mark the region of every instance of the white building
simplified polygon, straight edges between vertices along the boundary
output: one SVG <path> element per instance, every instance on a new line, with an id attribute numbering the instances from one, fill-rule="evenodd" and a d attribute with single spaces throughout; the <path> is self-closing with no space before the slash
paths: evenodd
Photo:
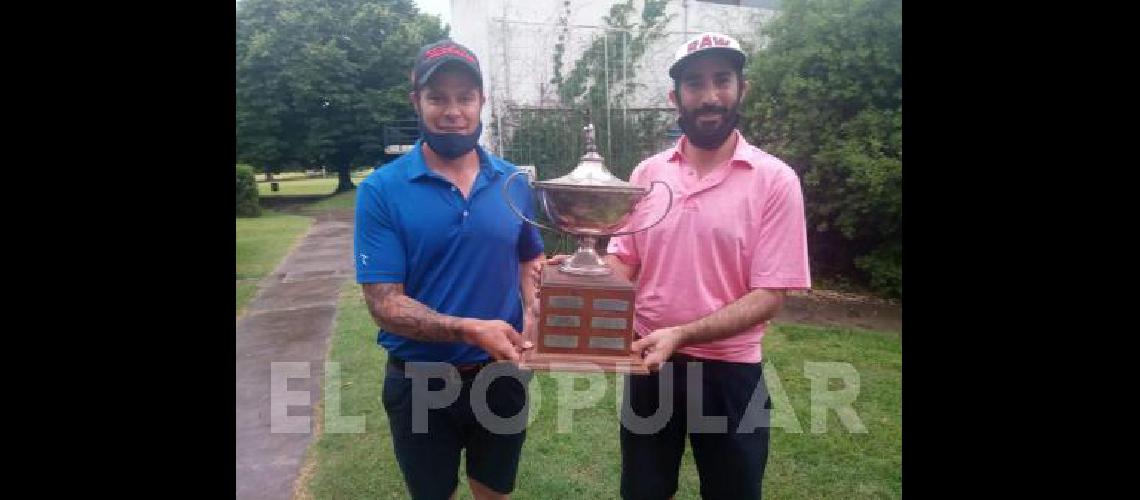
<path id="1" fill-rule="evenodd" d="M 551 83 L 554 72 L 554 56 L 560 35 L 565 45 L 561 71 L 565 75 L 587 47 L 606 32 L 604 18 L 620 0 L 451 0 L 451 38 L 473 50 L 480 59 L 488 101 L 483 111 L 483 124 L 491 124 L 513 106 L 542 107 L 558 105 L 556 90 Z M 627 81 L 637 82 L 637 93 L 614 106 L 653 108 L 669 108 L 667 95 L 673 84 L 666 71 L 676 48 L 691 36 L 704 31 L 722 32 L 738 38 L 745 45 L 756 49 L 764 43 L 760 36 L 760 28 L 777 14 L 777 0 L 672 0 L 666 5 L 666 15 L 672 17 L 664 29 L 664 37 L 649 47 L 639 62 L 607 61 L 606 68 L 626 72 Z M 641 20 L 642 0 L 634 0 L 629 19 L 635 23 Z M 483 144 L 498 152 L 496 140 L 488 127 L 484 127 Z"/>

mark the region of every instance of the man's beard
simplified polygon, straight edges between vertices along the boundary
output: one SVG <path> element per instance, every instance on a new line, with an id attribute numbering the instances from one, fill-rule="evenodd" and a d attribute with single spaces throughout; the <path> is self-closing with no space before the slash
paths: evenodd
<path id="1" fill-rule="evenodd" d="M 710 150 L 716 149 L 724 143 L 736 128 L 740 118 L 739 109 L 740 105 L 739 101 L 730 108 L 719 106 L 706 105 L 692 111 L 685 111 L 683 105 L 680 106 L 681 110 L 678 120 L 678 125 L 691 144 L 701 149 Z M 702 126 L 697 119 L 698 115 L 716 113 L 720 115 L 717 126 Z"/>

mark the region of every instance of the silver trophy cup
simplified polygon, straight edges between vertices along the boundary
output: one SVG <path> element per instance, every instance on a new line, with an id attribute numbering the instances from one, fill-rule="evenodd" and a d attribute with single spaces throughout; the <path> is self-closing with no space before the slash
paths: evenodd
<path id="1" fill-rule="evenodd" d="M 578 250 L 559 267 L 560 271 L 573 275 L 590 276 L 609 275 L 612 271 L 595 251 L 598 237 L 626 235 L 648 230 L 662 221 L 671 209 L 673 194 L 668 185 L 661 181 L 653 181 L 649 189 L 633 185 L 614 176 L 603 163 L 603 158 L 598 154 L 594 136 L 594 128 L 591 122 L 584 129 L 586 151 L 577 167 L 567 175 L 547 181 L 530 181 L 542 211 L 557 229 L 552 228 L 527 218 L 511 201 L 507 193 L 508 187 L 515 176 L 527 173 L 521 171 L 510 175 L 502 188 L 510 209 L 526 222 L 545 229 L 567 233 L 577 238 Z M 668 194 L 668 204 L 664 212 L 652 225 L 632 231 L 620 231 L 628 221 L 635 206 L 652 191 L 656 184 L 661 184 Z"/>

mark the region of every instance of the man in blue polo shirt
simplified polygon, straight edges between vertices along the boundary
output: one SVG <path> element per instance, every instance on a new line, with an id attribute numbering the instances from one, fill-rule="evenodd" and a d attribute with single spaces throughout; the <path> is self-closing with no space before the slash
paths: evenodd
<path id="1" fill-rule="evenodd" d="M 512 491 L 526 429 L 508 433 L 484 428 L 471 407 L 482 404 L 501 418 L 514 417 L 527 411 L 526 377 L 496 377 L 479 401 L 471 401 L 474 376 L 491 361 L 518 361 L 522 350 L 532 347 L 520 335 L 535 325 L 536 289 L 529 272 L 543 259 L 543 245 L 537 230 L 514 215 L 504 199 L 503 183 L 517 168 L 476 145 L 482 128 L 479 118 L 484 99 L 478 61 L 468 49 L 447 39 L 421 48 L 412 73 L 412 95 L 422 137 L 411 151 L 370 175 L 358 188 L 355 224 L 355 269 L 371 314 L 380 326 L 377 342 L 389 352 L 382 398 L 389 418 L 396 457 L 413 499 L 445 499 L 456 491 L 460 451 L 466 448 L 466 469 L 474 498 L 505 498 Z M 445 407 L 427 410 L 427 432 L 413 422 L 416 392 L 411 377 L 416 362 L 448 363 L 462 384 L 455 400 Z M 514 182 L 507 190 L 512 202 L 532 218 L 534 210 L 531 190 L 525 182 Z M 455 377 L 428 380 L 428 390 L 437 391 Z"/>

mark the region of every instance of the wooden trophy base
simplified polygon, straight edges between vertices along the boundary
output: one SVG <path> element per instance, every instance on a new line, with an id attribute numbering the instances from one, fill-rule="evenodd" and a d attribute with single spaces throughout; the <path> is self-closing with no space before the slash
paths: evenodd
<path id="1" fill-rule="evenodd" d="M 579 372 L 611 372 L 649 374 L 639 354 L 630 352 L 630 345 L 634 339 L 633 326 L 634 285 L 614 273 L 603 276 L 581 276 L 564 273 L 555 266 L 546 266 L 543 271 L 539 294 L 540 315 L 537 331 L 526 337 L 536 346 L 523 354 L 520 367 L 533 370 Z"/>

